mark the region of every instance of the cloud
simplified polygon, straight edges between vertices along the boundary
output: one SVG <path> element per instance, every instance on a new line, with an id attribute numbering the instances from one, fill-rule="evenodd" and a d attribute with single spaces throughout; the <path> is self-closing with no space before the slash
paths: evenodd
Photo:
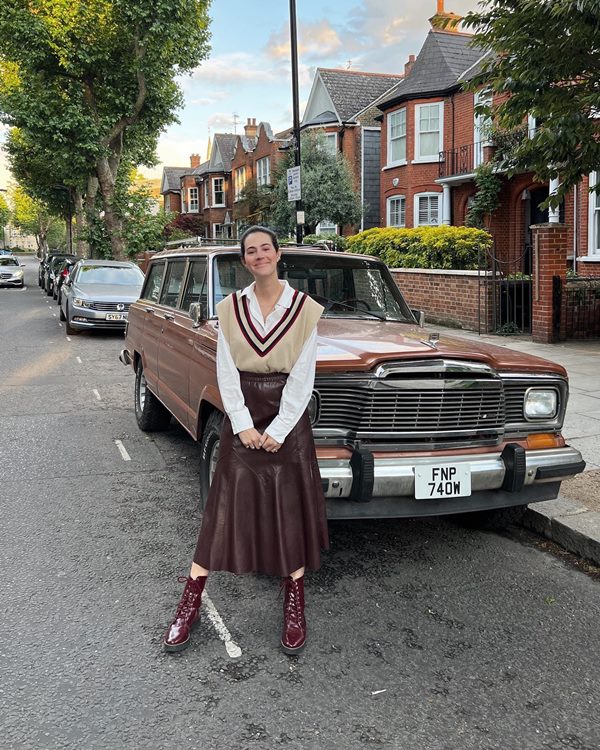
<path id="1" fill-rule="evenodd" d="M 318 61 L 336 54 L 340 51 L 343 45 L 338 33 L 327 19 L 312 23 L 299 23 L 298 28 L 298 54 L 299 58 Z M 264 49 L 267 56 L 277 60 L 289 60 L 291 55 L 291 47 L 289 27 L 285 24 L 279 32 L 271 34 Z"/>
<path id="2" fill-rule="evenodd" d="M 188 103 L 192 105 L 209 106 L 217 102 L 227 98 L 232 94 L 228 91 L 215 91 L 213 92 L 207 92 L 206 96 L 197 98 L 191 98 Z"/>
<path id="3" fill-rule="evenodd" d="M 235 52 L 214 56 L 193 71 L 192 78 L 196 81 L 202 81 L 212 84 L 225 84 L 245 82 L 268 82 L 277 81 L 278 71 L 265 60 L 258 56 L 244 52 Z"/>
<path id="4" fill-rule="evenodd" d="M 211 130 L 233 132 L 234 122 L 233 113 L 216 112 L 208 118 L 207 123 Z"/>

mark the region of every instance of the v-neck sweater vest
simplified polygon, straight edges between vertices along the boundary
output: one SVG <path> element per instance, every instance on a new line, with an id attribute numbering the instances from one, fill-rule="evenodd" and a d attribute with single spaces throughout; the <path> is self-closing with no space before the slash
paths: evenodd
<path id="1" fill-rule="evenodd" d="M 264 335 L 259 332 L 253 322 L 250 312 L 248 298 L 239 291 L 230 295 L 219 303 L 216 307 L 220 328 L 229 346 L 232 358 L 237 369 L 242 372 L 267 373 L 289 373 L 297 360 L 305 343 L 315 328 L 324 308 L 302 292 L 295 290 L 290 306 L 273 328 Z"/>

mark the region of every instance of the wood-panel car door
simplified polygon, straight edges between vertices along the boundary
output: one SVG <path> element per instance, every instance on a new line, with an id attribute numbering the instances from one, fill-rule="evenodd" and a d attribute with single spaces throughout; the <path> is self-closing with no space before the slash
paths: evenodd
<path id="1" fill-rule="evenodd" d="M 188 315 L 178 307 L 187 274 L 188 263 L 186 257 L 169 260 L 155 316 L 160 320 L 161 329 L 158 352 L 158 396 L 162 402 L 182 425 L 187 429 L 188 374 L 191 346 L 192 322 Z"/>
<path id="2" fill-rule="evenodd" d="M 152 392 L 158 395 L 158 351 L 162 325 L 161 321 L 157 314 L 157 309 L 165 268 L 165 262 L 157 262 L 152 264 L 147 274 L 141 297 L 134 305 L 136 310 L 134 315 L 130 310 L 128 336 L 135 348 L 137 341 L 141 342 L 140 353 L 146 381 L 148 386 Z M 135 330 L 138 324 L 142 331 Z"/>

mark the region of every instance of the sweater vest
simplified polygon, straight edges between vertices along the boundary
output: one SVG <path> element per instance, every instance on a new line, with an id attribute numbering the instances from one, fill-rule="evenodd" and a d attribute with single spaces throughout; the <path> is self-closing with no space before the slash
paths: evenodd
<path id="1" fill-rule="evenodd" d="M 289 373 L 300 355 L 304 345 L 316 326 L 324 308 L 303 292 L 295 290 L 291 304 L 279 322 L 263 337 L 257 329 L 251 318 L 248 297 L 237 291 L 218 303 L 216 307 L 220 328 L 229 346 L 233 361 L 240 372 L 271 373 Z"/>

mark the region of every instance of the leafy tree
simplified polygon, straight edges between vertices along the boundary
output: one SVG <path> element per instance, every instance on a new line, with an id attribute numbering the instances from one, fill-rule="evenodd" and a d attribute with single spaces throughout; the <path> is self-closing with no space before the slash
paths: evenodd
<path id="1" fill-rule="evenodd" d="M 352 175 L 348 164 L 343 156 L 339 153 L 334 154 L 327 150 L 323 135 L 315 131 L 305 131 L 301 137 L 301 148 L 302 164 L 301 168 L 302 200 L 305 213 L 305 234 L 313 234 L 320 222 L 328 220 L 336 224 L 353 224 L 359 221 L 361 214 L 361 204 L 354 187 Z M 272 212 L 274 224 L 284 233 L 292 233 L 295 228 L 295 203 L 287 200 L 287 183 L 286 170 L 295 163 L 292 150 L 281 160 L 274 171 L 274 200 Z"/>
<path id="2" fill-rule="evenodd" d="M 33 0 L 3 0 L 0 6 L 0 110 L 4 112 L 4 122 L 18 127 L 48 153 L 55 153 L 57 161 L 69 164 L 78 182 L 90 187 L 87 177 L 96 178 L 102 199 L 103 223 L 114 257 L 123 257 L 125 251 L 124 218 L 118 202 L 117 188 L 122 160 L 149 165 L 153 164 L 157 139 L 162 129 L 175 120 L 174 112 L 181 105 L 182 95 L 175 78 L 192 70 L 208 53 L 208 0 Z"/>
<path id="3" fill-rule="evenodd" d="M 39 201 L 31 198 L 21 187 L 17 186 L 10 189 L 10 201 L 12 205 L 12 218 L 13 224 L 27 234 L 35 236 L 38 249 L 40 253 L 52 248 L 64 245 L 65 235 L 64 225 L 50 213 L 46 205 Z"/>
<path id="4" fill-rule="evenodd" d="M 203 236 L 205 231 L 204 220 L 201 214 L 194 214 L 180 213 L 175 216 L 165 228 L 165 236 L 171 239 L 183 239 L 193 237 Z"/>
<path id="5" fill-rule="evenodd" d="M 537 120 L 536 134 L 514 141 L 504 165 L 510 173 L 532 169 L 540 182 L 560 177 L 561 184 L 558 193 L 548 201 L 555 208 L 566 192 L 600 164 L 599 114 L 600 110 L 600 19 L 597 0 L 489 0 L 480 11 L 468 13 L 462 23 L 475 30 L 474 43 L 488 51 L 481 71 L 470 84 L 473 89 L 484 85 L 497 95 L 491 112 L 498 125 L 510 132 L 522 125 L 530 114 Z"/>
<path id="6" fill-rule="evenodd" d="M 274 195 L 272 186 L 262 185 L 258 185 L 255 179 L 248 180 L 241 192 L 239 199 L 234 205 L 233 212 L 233 218 L 243 220 L 246 225 L 258 224 L 265 225 L 270 223 L 274 200 Z"/>
<path id="7" fill-rule="evenodd" d="M 4 240 L 4 230 L 5 226 L 9 223 L 10 217 L 10 210 L 7 202 L 4 196 L 0 193 L 0 230 L 2 233 L 2 240 Z M 4 245 L 4 242 L 1 243 Z"/>

